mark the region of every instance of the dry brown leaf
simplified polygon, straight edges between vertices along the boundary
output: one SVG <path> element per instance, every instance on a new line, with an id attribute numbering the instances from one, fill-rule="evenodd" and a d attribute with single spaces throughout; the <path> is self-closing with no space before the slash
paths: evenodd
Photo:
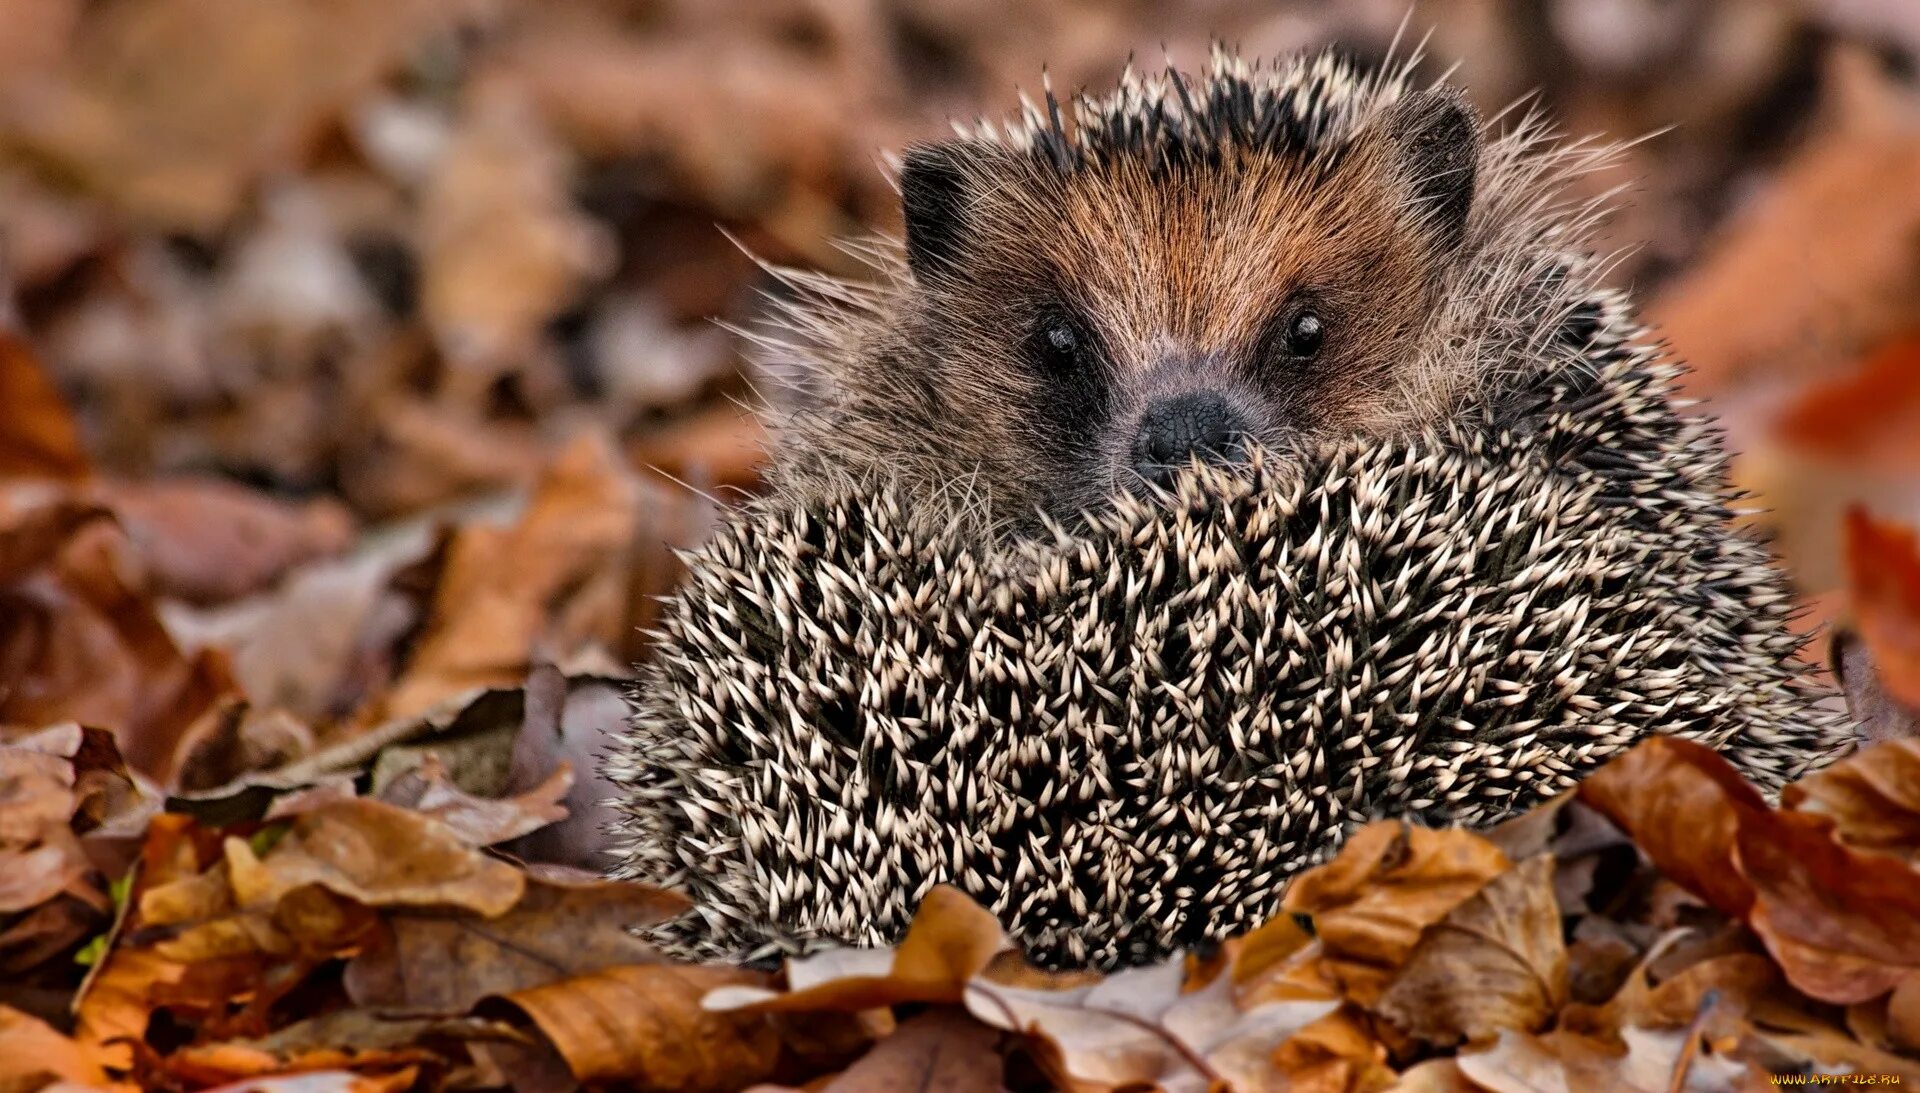
<path id="1" fill-rule="evenodd" d="M 1268 1089 L 1282 1080 L 1275 1063 L 1275 1050 L 1297 1032 L 1339 1008 L 1336 998 L 1268 1001 L 1243 1009 L 1237 1004 L 1231 975 L 1217 975 L 1199 989 L 1187 990 L 1184 963 L 1176 959 L 1160 965 L 1125 969 L 1094 984 L 1054 990 L 1006 986 L 980 978 L 966 986 L 966 1009 L 985 1024 L 1038 1037 L 1046 1049 L 1040 1056 L 1056 1069 L 1055 1079 L 1070 1089 L 1073 1082 L 1095 1083 L 1095 1088 L 1151 1083 L 1169 1093 L 1203 1093 L 1227 1082 L 1230 1088 Z"/>
<path id="2" fill-rule="evenodd" d="M 1464 830 L 1431 831 L 1394 821 L 1380 821 L 1356 831 L 1334 859 L 1293 879 L 1282 904 L 1286 913 L 1311 915 L 1321 948 L 1320 965 L 1350 999 L 1366 1007 L 1376 1004 L 1428 927 L 1439 921 L 1510 865 L 1505 855 L 1485 839 Z"/>
<path id="3" fill-rule="evenodd" d="M 1504 1029 L 1537 1030 L 1558 1013 L 1567 996 L 1567 959 L 1558 907 L 1553 894 L 1554 859 L 1544 854 L 1531 858 L 1496 878 L 1425 931 L 1398 974 L 1377 1003 L 1376 1010 L 1416 1038 L 1437 1046 L 1489 1041 Z"/>
<path id="4" fill-rule="evenodd" d="M 472 1017 L 394 1017 L 359 1009 L 346 1009 L 299 1021 L 262 1038 L 191 1046 L 167 1056 L 163 1072 L 178 1081 L 207 1084 L 265 1077 L 288 1072 L 317 1071 L 338 1068 L 380 1074 L 440 1063 L 443 1057 L 431 1047 L 434 1041 L 517 1040 L 522 1036 L 503 1023 Z"/>
<path id="5" fill-rule="evenodd" d="M 353 799 L 326 804 L 294 818 L 287 833 L 261 858 L 243 839 L 227 838 L 224 849 L 237 904 L 244 908 L 272 907 L 291 890 L 314 883 L 370 907 L 459 907 L 488 917 L 503 914 L 520 901 L 526 882 L 522 872 L 469 846 L 455 832 L 432 818 L 377 800 Z"/>
<path id="6" fill-rule="evenodd" d="M 996 1047 L 1004 1034 L 971 1018 L 963 1011 L 943 1007 L 932 1009 L 907 1021 L 841 1074 L 818 1087 L 822 1093 L 894 1093 L 901 1090 L 920 1090 L 926 1093 L 1002 1093 L 1003 1062 Z"/>
<path id="7" fill-rule="evenodd" d="M 1364 1014 L 1353 1007 L 1344 1007 L 1300 1029 L 1279 1046 L 1274 1056 L 1275 1067 L 1286 1077 L 1288 1093 L 1369 1093 L 1395 1086 L 1396 1075 L 1388 1063 L 1388 1048 L 1373 1035 Z"/>
<path id="8" fill-rule="evenodd" d="M 518 687 L 538 656 L 561 662 L 592 641 L 611 647 L 622 641 L 631 610 L 627 566 L 648 494 L 604 437 L 586 433 L 569 447 L 546 472 L 525 513 L 512 528 L 468 526 L 454 535 L 427 626 L 403 675 L 380 706 L 381 720 L 416 715 L 442 700 L 477 687 Z"/>
<path id="9" fill-rule="evenodd" d="M 1732 863 L 1736 836 L 1743 818 L 1768 811 L 1764 800 L 1723 758 L 1701 745 L 1672 737 L 1654 735 L 1588 777 L 1578 789 L 1579 799 L 1599 811 L 1630 837 L 1660 872 L 1729 916 L 1743 917 L 1753 900 L 1752 886 Z"/>
<path id="10" fill-rule="evenodd" d="M 899 946 L 893 951 L 834 949 L 787 962 L 787 991 L 733 989 L 715 995 L 706 1003 L 715 1010 L 764 1012 L 859 1011 L 909 1002 L 951 1004 L 960 1002 L 970 985 L 1010 943 L 995 918 L 954 887 L 940 884 L 927 893 Z"/>
<path id="11" fill-rule="evenodd" d="M 110 1084 L 101 1059 L 93 1050 L 61 1034 L 44 1022 L 5 1005 L 0 1005 L 0 1091 L 11 1093 L 35 1090 L 52 1081 L 70 1082 L 83 1087 L 104 1088 Z"/>
<path id="12" fill-rule="evenodd" d="M 96 1052 L 104 1064 L 122 1070 L 132 1065 L 131 1042 L 143 1039 L 153 1015 L 155 992 L 183 983 L 188 970 L 185 966 L 163 958 L 150 951 L 123 946 L 112 949 L 75 1002 L 75 1039 Z"/>
<path id="13" fill-rule="evenodd" d="M 563 882 L 531 878 L 521 899 L 510 911 L 490 919 L 474 915 L 397 911 L 387 915 L 385 936 L 355 957 L 346 971 L 346 987 L 357 1003 L 368 1006 L 424 1008 L 440 1012 L 464 1012 L 488 994 L 506 994 L 617 966 L 656 962 L 659 956 L 628 930 L 674 917 L 690 907 L 682 896 L 633 882 L 593 880 Z"/>
<path id="14" fill-rule="evenodd" d="M 436 753 L 428 752 L 419 765 L 389 782 L 378 795 L 381 800 L 438 819 L 472 846 L 485 847 L 520 837 L 568 817 L 563 801 L 574 783 L 571 768 L 564 764 L 553 770 L 543 781 L 523 794 L 504 798 L 485 798 L 469 794 L 453 783 Z"/>
<path id="15" fill-rule="evenodd" d="M 1842 1004 L 1862 1002 L 1890 991 L 1909 975 L 1920 974 L 1920 873 L 1895 858 L 1853 851 L 1832 840 L 1830 821 L 1810 814 L 1782 812 L 1743 817 L 1738 840 L 1739 865 L 1757 894 L 1748 921 L 1796 988 L 1817 999 Z"/>
<path id="16" fill-rule="evenodd" d="M 167 634 L 120 531 L 109 524 L 45 515 L 68 528 L 70 533 L 39 559 L 41 566 L 0 587 L 0 660 L 15 672 L 12 685 L 0 694 L 0 722 L 40 726 L 69 720 L 112 730 L 130 766 L 165 786 L 172 781 L 181 739 L 201 717 L 235 698 L 235 687 L 222 654 L 207 649 L 189 657 Z M 0 529 L 0 563 L 10 563 L 29 551 L 5 529 Z M 45 526 L 29 521 L 9 529 L 29 540 L 40 540 Z"/>
<path id="17" fill-rule="evenodd" d="M 269 587 L 297 565 L 343 552 L 354 534 L 353 519 L 340 504 L 325 499 L 295 504 L 217 478 L 180 477 L 138 483 L 112 482 L 99 484 L 93 495 L 116 514 L 147 566 L 158 593 L 201 604 L 226 602 Z"/>
<path id="18" fill-rule="evenodd" d="M 1908 739 L 1885 742 L 1855 753 L 1784 788 L 1781 797 L 1783 807 L 1833 818 L 1836 837 L 1852 849 L 1896 856 L 1913 863 L 1920 862 L 1920 740 Z"/>
<path id="19" fill-rule="evenodd" d="M 714 966 L 645 965 L 612 968 L 508 994 L 504 998 L 526 1013 L 564 1058 L 575 1077 L 583 1083 L 626 1081 L 661 1091 L 735 1089 L 769 1077 L 780 1052 L 780 1037 L 764 1016 L 750 1013 L 717 1012 L 703 1008 L 700 1000 L 716 988 L 766 984 L 769 977 L 748 970 Z"/>
<path id="20" fill-rule="evenodd" d="M 1625 1051 L 1573 1033 L 1552 1032 L 1539 1036 L 1513 1031 L 1504 1032 L 1490 1049 L 1460 1054 L 1455 1061 L 1462 1074 L 1488 1093 L 1537 1093 L 1544 1090 L 1616 1090 L 1622 1093 L 1667 1093 L 1676 1088 L 1693 1093 L 1730 1089 L 1749 1071 L 1745 1065 L 1720 1057 L 1696 1056 L 1687 1067 L 1685 1085 L 1673 1086 L 1673 1078 L 1687 1041 L 1685 1032 L 1652 1032 L 1630 1028 L 1624 1033 Z"/>
<path id="21" fill-rule="evenodd" d="M 11 477 L 42 477 L 63 480 L 79 479 L 88 473 L 90 465 L 81 444 L 78 429 L 66 404 L 26 342 L 16 333 L 0 330 L 0 406 L 6 409 L 0 416 L 0 479 Z"/>
<path id="22" fill-rule="evenodd" d="M 1911 529 L 1874 519 L 1860 508 L 1852 508 L 1846 516 L 1847 568 L 1854 625 L 1870 649 L 1880 684 L 1891 697 L 1910 708 L 1920 707 L 1920 547 Z"/>

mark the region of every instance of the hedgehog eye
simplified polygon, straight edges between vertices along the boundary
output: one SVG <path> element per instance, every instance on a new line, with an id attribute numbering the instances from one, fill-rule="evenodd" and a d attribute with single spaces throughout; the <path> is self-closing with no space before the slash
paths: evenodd
<path id="1" fill-rule="evenodd" d="M 1079 368 L 1087 348 L 1086 339 L 1073 322 L 1062 316 L 1050 315 L 1043 318 L 1036 326 L 1030 339 L 1030 351 L 1042 368 L 1051 374 L 1062 375 L 1071 374 Z"/>
<path id="2" fill-rule="evenodd" d="M 1319 349 L 1323 341 L 1325 324 L 1314 311 L 1300 311 L 1289 321 L 1286 332 L 1287 349 L 1294 356 L 1304 358 L 1313 356 Z"/>

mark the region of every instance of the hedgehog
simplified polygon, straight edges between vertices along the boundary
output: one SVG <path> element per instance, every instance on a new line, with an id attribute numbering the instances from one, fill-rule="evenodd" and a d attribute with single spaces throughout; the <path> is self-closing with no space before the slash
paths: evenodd
<path id="1" fill-rule="evenodd" d="M 1289 878 L 1330 854 L 1355 825 L 1379 817 L 1479 826 L 1552 796 L 1649 733 L 1670 733 L 1716 746 L 1762 788 L 1775 788 L 1852 745 L 1845 717 L 1800 664 L 1793 596 L 1764 546 L 1741 532 L 1718 431 L 1677 397 L 1682 368 L 1645 332 L 1583 244 L 1602 206 L 1563 198 L 1570 175 L 1605 160 L 1604 146 L 1558 144 L 1537 114 L 1491 135 L 1453 88 L 1414 85 L 1411 63 L 1368 70 L 1329 52 L 1262 67 L 1218 50 L 1205 76 L 1128 74 L 1111 95 L 1027 105 L 1012 123 L 980 123 L 900 158 L 905 240 L 866 245 L 877 276 L 861 286 L 792 271 L 779 329 L 761 340 L 782 366 L 806 370 L 782 416 L 768 487 L 692 555 L 635 690 L 631 727 L 609 754 L 621 874 L 684 890 L 696 909 L 653 935 L 676 955 L 749 961 L 820 945 L 894 942 L 931 886 L 954 884 L 994 912 L 1031 958 L 1049 966 L 1115 968 L 1223 939 L 1274 916 Z"/>

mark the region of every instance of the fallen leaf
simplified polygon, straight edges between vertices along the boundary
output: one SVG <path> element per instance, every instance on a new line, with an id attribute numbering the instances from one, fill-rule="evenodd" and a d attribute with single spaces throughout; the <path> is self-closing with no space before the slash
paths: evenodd
<path id="1" fill-rule="evenodd" d="M 614 255 L 598 224 L 582 216 L 568 199 L 565 151 L 557 145 L 543 118 L 512 84 L 495 81 L 478 86 L 446 153 L 425 185 L 421 199 L 421 307 L 442 351 L 454 366 L 458 389 L 449 396 L 459 405 L 479 406 L 493 380 L 508 367 L 534 355 L 546 320 L 562 311 L 586 279 L 604 272 Z"/>
<path id="2" fill-rule="evenodd" d="M 481 687 L 519 687 L 538 656 L 561 661 L 592 641 L 611 646 L 622 640 L 631 608 L 626 567 L 648 494 L 603 437 L 587 433 L 568 447 L 542 478 L 524 515 L 510 528 L 468 526 L 454 535 L 426 627 L 404 672 L 379 707 L 379 717 L 390 719 L 417 715 L 449 697 Z"/>
<path id="3" fill-rule="evenodd" d="M 1003 1093 L 1003 1064 L 996 1047 L 1004 1034 L 967 1016 L 964 1011 L 944 1007 L 931 1009 L 907 1021 L 841 1074 L 820 1087 L 821 1093 L 890 1093 L 908 1089 L 942 1093 Z"/>
<path id="4" fill-rule="evenodd" d="M 1815 998 L 1840 1004 L 1860 1002 L 1888 992 L 1908 976 L 1920 973 L 1920 873 L 1895 858 L 1854 851 L 1832 840 L 1830 821 L 1814 815 L 1794 812 L 1764 813 L 1742 818 L 1738 841 L 1739 869 L 1751 882 L 1756 896 L 1747 920 L 1797 989 Z"/>
<path id="5" fill-rule="evenodd" d="M 512 909 L 492 919 L 469 914 L 396 911 L 386 917 L 387 936 L 355 957 L 346 970 L 346 987 L 360 1005 L 463 1012 L 489 994 L 506 994 L 613 967 L 656 962 L 659 956 L 629 930 L 680 915 L 690 906 L 681 896 L 637 883 L 608 880 L 561 882 L 536 878 L 527 881 L 525 893 Z"/>
<path id="6" fill-rule="evenodd" d="M 611 968 L 508 994 L 504 999 L 525 1012 L 565 1059 L 575 1078 L 584 1083 L 630 1081 L 655 1090 L 714 1090 L 739 1088 L 770 1076 L 780 1053 L 780 1037 L 764 1016 L 743 1012 L 719 1012 L 701 1007 L 701 999 L 716 988 L 766 984 L 767 976 L 742 969 L 714 966 L 641 965 Z"/>
<path id="7" fill-rule="evenodd" d="M 1862 508 L 1849 508 L 1846 518 L 1847 566 L 1854 624 L 1870 651 L 1881 684 L 1892 698 L 1909 707 L 1920 706 L 1920 547 L 1911 529 L 1871 518 Z"/>
<path id="8" fill-rule="evenodd" d="M 472 846 L 484 847 L 518 838 L 567 817 L 567 809 L 561 804 L 573 782 L 572 769 L 563 764 L 528 792 L 508 798 L 484 798 L 469 794 L 453 784 L 436 754 L 428 752 L 419 765 L 392 781 L 379 793 L 379 799 L 439 820 Z"/>
<path id="9" fill-rule="evenodd" d="M 261 858 L 243 839 L 227 838 L 224 850 L 237 903 L 242 907 L 272 906 L 291 890 L 314 883 L 367 906 L 459 907 L 488 917 L 504 914 L 520 900 L 526 883 L 522 873 L 468 845 L 448 827 L 431 818 L 378 800 L 354 799 L 327 804 L 293 818 L 288 832 Z"/>
<path id="10" fill-rule="evenodd" d="M 1371 1034 L 1364 1014 L 1349 1005 L 1308 1024 L 1282 1042 L 1273 1054 L 1274 1067 L 1285 1076 L 1289 1093 L 1349 1093 L 1393 1087 L 1397 1076 L 1388 1062 L 1388 1048 Z"/>
<path id="11" fill-rule="evenodd" d="M 1554 860 L 1539 854 L 1495 878 L 1439 922 L 1427 928 L 1374 1008 L 1413 1036 L 1435 1046 L 1492 1040 L 1502 1029 L 1538 1030 L 1559 1011 L 1567 996 L 1567 955 L 1562 936 L 1561 916 L 1553 894 Z"/>
<path id="12" fill-rule="evenodd" d="M 1920 740 L 1908 739 L 1883 743 L 1857 752 L 1782 789 L 1782 807 L 1832 818 L 1837 838 L 1852 849 L 1895 856 L 1913 863 L 1920 862 Z"/>
<path id="13" fill-rule="evenodd" d="M 1731 220 L 1707 255 L 1669 285 L 1649 308 L 1649 317 L 1696 372 L 1689 382 L 1699 392 L 1723 391 L 1763 374 L 1805 376 L 1848 356 L 1850 347 L 1878 342 L 1920 320 L 1913 303 L 1920 270 L 1909 241 L 1920 219 L 1920 138 L 1901 130 L 1835 127 L 1808 144 L 1771 181 L 1768 189 Z"/>
<path id="14" fill-rule="evenodd" d="M 717 993 L 705 1003 L 715 1011 L 800 1012 L 825 1010 L 851 1012 L 910 1002 L 949 1004 L 960 1002 L 974 979 L 1010 944 L 995 918 L 956 888 L 942 884 L 931 889 L 921 903 L 904 938 L 894 951 L 838 949 L 787 962 L 787 991 L 735 989 Z"/>
<path id="15" fill-rule="evenodd" d="M 1293 879 L 1282 902 L 1286 913 L 1311 915 L 1316 937 L 1322 947 L 1320 963 L 1350 999 L 1364 1006 L 1376 1005 L 1424 933 L 1510 865 L 1500 849 L 1475 834 L 1461 830 L 1429 831 L 1392 820 L 1368 824 L 1347 840 L 1335 858 Z"/>
<path id="16" fill-rule="evenodd" d="M 31 1091 L 53 1081 L 71 1082 L 83 1087 L 100 1088 L 110 1085 L 101 1059 L 87 1047 L 61 1034 L 44 1022 L 0 1004 L 0 1091 Z"/>
<path id="17" fill-rule="evenodd" d="M 1580 800 L 1598 810 L 1633 841 L 1660 872 L 1729 916 L 1743 918 L 1753 899 L 1752 886 L 1733 864 L 1734 845 L 1743 818 L 1767 812 L 1766 803 L 1726 760 L 1702 745 L 1668 736 L 1652 736 L 1588 777 L 1577 790 Z"/>
<path id="18" fill-rule="evenodd" d="M 181 739 L 200 717 L 235 698 L 236 690 L 222 653 L 208 649 L 188 656 L 167 634 L 122 533 L 102 521 L 76 525 L 35 570 L 0 586 L 0 660 L 13 668 L 12 686 L 0 692 L 0 723 L 43 725 L 72 721 L 112 730 L 130 766 L 162 785 L 171 783 Z M 0 564 L 22 549 L 14 534 L 37 537 L 31 522 L 0 529 Z"/>
<path id="19" fill-rule="evenodd" d="M 272 1076 L 286 1070 L 320 1070 L 336 1068 L 378 1073 L 440 1063 L 442 1056 L 432 1048 L 432 1041 L 460 1043 L 473 1040 L 514 1041 L 525 1037 L 504 1023 L 473 1017 L 392 1017 L 360 1009 L 347 1009 L 296 1022 L 265 1037 L 190 1046 L 172 1054 L 164 1061 L 165 1074 L 176 1079 L 205 1084 Z"/>
<path id="20" fill-rule="evenodd" d="M 1630 1028 L 1623 1033 L 1624 1050 L 1569 1033 L 1553 1032 L 1538 1036 L 1511 1030 L 1503 1032 L 1495 1045 L 1484 1051 L 1462 1053 L 1456 1060 L 1460 1073 L 1489 1093 L 1533 1093 L 1544 1090 L 1618 1090 L 1622 1093 L 1670 1093 L 1674 1090 L 1704 1092 L 1736 1088 L 1735 1083 L 1748 1074 L 1746 1065 L 1716 1056 L 1692 1059 L 1682 1084 L 1675 1084 L 1675 1071 L 1688 1037 L 1682 1032 L 1652 1032 Z"/>
<path id="21" fill-rule="evenodd" d="M 1266 1089 L 1281 1081 L 1273 1051 L 1299 1030 L 1335 1011 L 1340 1003 L 1334 998 L 1264 1002 L 1243 1010 L 1235 1001 L 1231 975 L 1217 975 L 1200 989 L 1183 992 L 1186 971 L 1178 960 L 1158 965 L 1126 969 L 1091 985 L 1055 990 L 1014 987 L 977 979 L 966 987 L 966 1010 L 986 1024 L 1040 1038 L 1063 1086 L 1079 1081 L 1109 1086 L 1151 1082 L 1169 1093 L 1202 1093 L 1226 1082 L 1229 1088 Z"/>
<path id="22" fill-rule="evenodd" d="M 218 478 L 178 477 L 141 482 L 104 482 L 91 491 L 101 504 L 113 511 L 144 560 L 159 593 L 201 604 L 224 603 L 264 589 L 301 564 L 343 552 L 354 532 L 352 517 L 336 502 L 320 500 L 296 504 Z"/>
<path id="23" fill-rule="evenodd" d="M 0 417 L 0 477 L 42 477 L 59 480 L 75 480 L 87 475 L 90 466 L 80 440 L 78 428 L 65 401 L 24 339 L 15 332 L 0 330 L 0 405 L 7 409 Z"/>
<path id="24" fill-rule="evenodd" d="M 229 218 L 249 182 L 261 172 L 285 166 L 339 105 L 392 70 L 440 6 L 423 0 L 353 0 L 256 5 L 240 0 L 168 0 L 90 13 L 62 72 L 66 78 L 11 111 L 12 135 L 142 221 L 211 233 Z"/>

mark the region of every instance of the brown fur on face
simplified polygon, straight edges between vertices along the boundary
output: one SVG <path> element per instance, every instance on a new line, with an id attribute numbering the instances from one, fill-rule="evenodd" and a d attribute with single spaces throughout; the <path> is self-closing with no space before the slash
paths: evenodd
<path id="1" fill-rule="evenodd" d="M 868 295 L 822 279 L 805 286 L 836 298 L 832 306 L 791 308 L 789 323 L 819 347 L 803 354 L 827 393 L 796 430 L 802 457 L 920 479 L 932 490 L 954 486 L 983 503 L 994 526 L 1031 526 L 1036 513 L 1066 520 L 1140 484 L 1145 420 L 1187 395 L 1217 398 L 1234 443 L 1193 454 L 1230 459 L 1240 440 L 1278 451 L 1338 435 L 1382 435 L 1420 427 L 1456 410 L 1479 383 L 1560 318 L 1573 267 L 1557 254 L 1566 241 L 1537 189 L 1548 169 L 1531 136 L 1484 146 L 1469 108 L 1450 90 L 1411 91 L 1401 75 L 1362 75 L 1327 56 L 1260 73 L 1227 58 L 1204 85 L 1127 83 L 1111 101 L 1079 100 L 1073 134 L 1057 114 L 1029 111 L 1024 131 L 979 133 L 909 151 L 901 179 L 909 233 L 891 284 Z M 1301 353 L 1295 321 L 1307 311 L 1318 321 L 1318 344 Z"/>

